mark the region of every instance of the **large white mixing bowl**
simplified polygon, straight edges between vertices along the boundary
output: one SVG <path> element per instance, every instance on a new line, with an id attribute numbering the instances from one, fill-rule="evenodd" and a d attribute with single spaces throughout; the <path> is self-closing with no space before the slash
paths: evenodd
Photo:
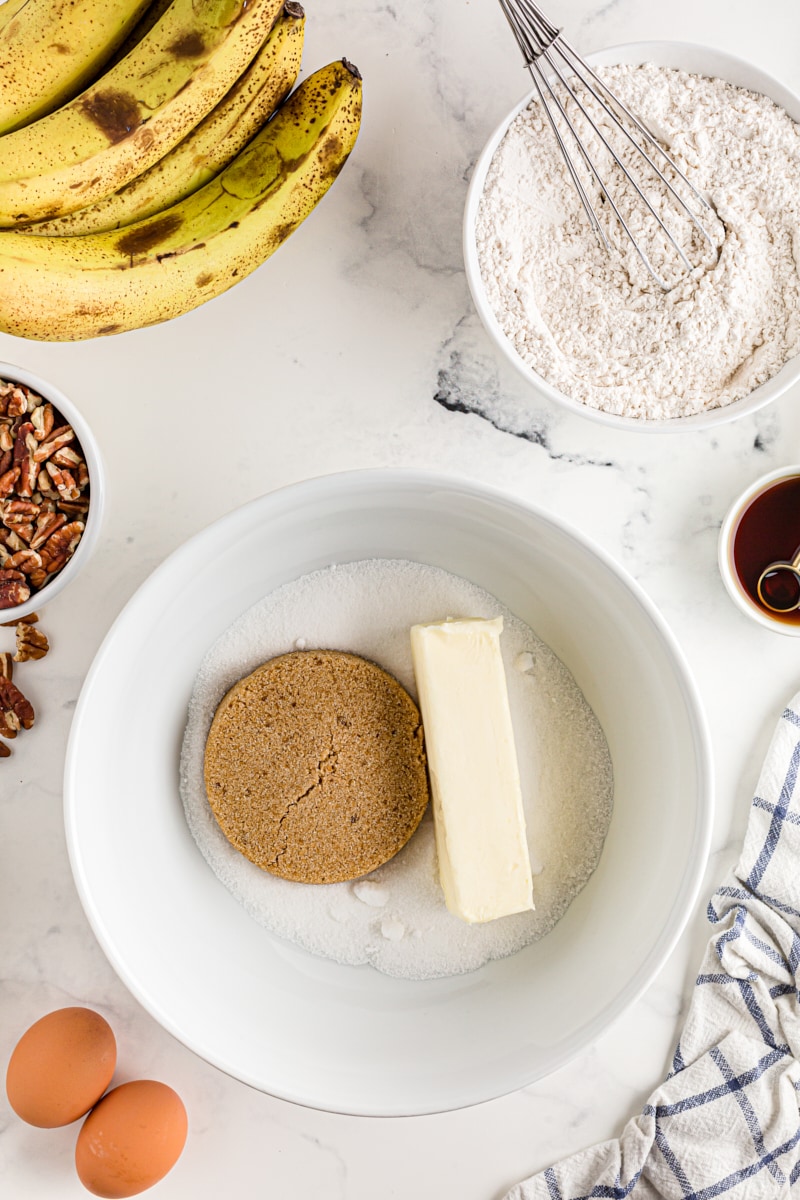
<path id="1" fill-rule="evenodd" d="M 649 984 L 674 945 L 695 902 L 707 853 L 712 807 L 711 759 L 705 721 L 692 679 L 673 636 L 645 594 L 608 556 L 556 519 L 486 487 L 428 474 L 364 471 L 314 479 L 264 496 L 212 525 L 168 558 L 131 600 L 102 645 L 82 692 L 72 727 L 65 776 L 66 831 L 75 880 L 96 936 L 127 986 L 161 1024 L 210 1063 L 262 1090 L 307 1105 L 348 1113 L 379 1115 L 416 1114 L 462 1107 L 511 1091 L 557 1068 L 597 1037 Z M 522 952 L 464 976 L 421 983 L 389 978 L 369 967 L 353 968 L 312 956 L 268 934 L 225 890 L 205 862 L 186 825 L 178 789 L 178 758 L 197 667 L 212 643 L 241 613 L 277 586 L 323 566 L 371 557 L 408 558 L 456 572 L 491 592 L 536 631 L 567 664 L 593 707 L 609 741 L 615 775 L 615 809 L 598 870 L 551 934 Z"/>
<path id="2" fill-rule="evenodd" d="M 613 415 L 584 404 L 554 387 L 523 360 L 503 330 L 488 300 L 480 269 L 475 236 L 476 219 L 485 181 L 493 156 L 511 123 L 536 95 L 532 89 L 502 120 L 488 140 L 475 166 L 468 190 L 463 223 L 463 251 L 467 280 L 480 319 L 498 348 L 534 390 L 569 410 L 614 428 L 644 432 L 676 433 L 710 428 L 754 412 L 781 395 L 800 380 L 800 355 L 787 362 L 778 374 L 741 399 L 731 404 L 686 417 L 669 420 L 651 420 Z M 735 85 L 764 94 L 786 110 L 794 120 L 800 122 L 800 97 L 755 65 L 717 49 L 695 44 L 667 41 L 648 41 L 615 46 L 585 55 L 592 66 L 651 63 L 725 80 Z"/>

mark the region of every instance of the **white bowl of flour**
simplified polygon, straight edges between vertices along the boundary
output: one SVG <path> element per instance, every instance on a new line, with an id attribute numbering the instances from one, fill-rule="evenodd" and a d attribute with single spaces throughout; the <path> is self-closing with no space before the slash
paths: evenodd
<path id="1" fill-rule="evenodd" d="M 595 1039 L 647 987 L 671 951 L 697 899 L 708 847 L 713 796 L 708 732 L 697 692 L 676 640 L 645 594 L 607 555 L 561 521 L 490 488 L 430 473 L 362 471 L 311 480 L 261 497 L 217 522 L 176 551 L 135 594 L 107 637 L 86 682 L 73 721 L 65 778 L 66 830 L 76 884 L 93 929 L 120 976 L 148 1011 L 187 1046 L 235 1078 L 290 1101 L 336 1111 L 369 1115 L 408 1115 L 458 1108 L 512 1091 L 561 1066 Z M 238 870 L 205 821 L 201 795 L 188 819 L 181 797 L 181 751 L 190 788 L 205 721 L 220 691 L 255 659 L 306 640 L 373 655 L 412 686 L 407 653 L 409 622 L 451 614 L 508 613 L 508 669 L 518 725 L 518 746 L 529 768 L 539 920 L 556 923 L 532 941 L 524 918 L 484 934 L 445 918 L 425 830 L 368 887 L 295 885 L 264 891 Z M 580 797 L 592 783 L 606 783 L 605 755 L 596 753 L 600 727 L 613 767 L 613 813 L 596 809 L 603 846 L 588 880 L 575 845 L 598 846 Z"/>
<path id="2" fill-rule="evenodd" d="M 586 57 L 635 112 L 642 115 L 698 189 L 711 197 L 726 229 L 717 267 L 694 275 L 665 296 L 649 278 L 630 249 L 625 258 L 603 251 L 588 225 L 554 139 L 528 94 L 499 124 L 476 163 L 466 202 L 463 243 L 467 279 L 480 318 L 500 350 L 537 391 L 573 411 L 618 428 L 662 433 L 706 428 L 757 411 L 800 379 L 800 98 L 755 66 L 723 52 L 698 45 L 668 42 L 640 42 L 599 51 Z"/>

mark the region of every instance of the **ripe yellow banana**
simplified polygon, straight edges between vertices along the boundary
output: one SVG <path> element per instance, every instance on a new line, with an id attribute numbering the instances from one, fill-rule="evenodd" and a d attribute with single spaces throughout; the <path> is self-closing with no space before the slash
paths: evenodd
<path id="1" fill-rule="evenodd" d="M 199 189 L 228 165 L 265 123 L 292 89 L 299 71 L 303 47 L 305 15 L 301 5 L 294 0 L 285 0 L 283 9 L 264 44 L 251 65 L 209 115 L 163 158 L 120 190 L 88 207 L 58 218 L 24 227 L 22 231 L 31 235 L 66 236 L 121 228 L 167 208 Z"/>
<path id="2" fill-rule="evenodd" d="M 4 2 L 0 7 L 0 29 L 4 29 L 11 21 L 14 16 L 24 7 L 28 0 L 4 0 Z"/>
<path id="3" fill-rule="evenodd" d="M 219 101 L 258 52 L 282 6 L 282 0 L 174 0 L 166 12 L 130 53 L 75 99 L 49 115 L 0 138 L 0 226 L 9 227 L 59 215 L 84 207 L 115 191 L 149 167 L 179 142 Z"/>
<path id="4" fill-rule="evenodd" d="M 164 14 L 173 0 L 151 0 L 142 15 L 115 53 L 109 60 L 109 66 L 113 66 L 118 61 L 126 56 L 143 38 Z"/>
<path id="5" fill-rule="evenodd" d="M 232 164 L 205 186 L 170 209 L 120 230 L 72 237 L 42 237 L 0 231 L 0 330 L 27 338 L 58 341 L 82 339 L 124 331 L 168 320 L 227 290 L 272 254 L 314 208 L 341 170 L 356 139 L 361 117 L 361 78 L 357 70 L 343 59 L 319 70 L 305 80 Z"/>
<path id="6" fill-rule="evenodd" d="M 147 5 L 147 0 L 27 0 L 0 29 L 0 135 L 13 130 L 55 109 L 82 90 L 95 76 L 136 23 Z"/>

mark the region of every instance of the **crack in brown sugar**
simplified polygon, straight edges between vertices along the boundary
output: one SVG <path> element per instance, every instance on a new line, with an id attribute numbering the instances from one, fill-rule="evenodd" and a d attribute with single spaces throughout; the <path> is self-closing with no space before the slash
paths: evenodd
<path id="1" fill-rule="evenodd" d="M 276 837 L 280 838 L 284 824 L 288 817 L 290 812 L 307 799 L 317 790 L 322 788 L 324 771 L 327 764 L 338 759 L 338 752 L 335 748 L 333 734 L 331 734 L 331 747 L 327 754 L 317 763 L 317 780 L 310 785 L 308 789 L 295 799 L 288 802 L 285 810 L 279 821 L 276 832 Z M 282 846 L 276 853 L 273 861 L 276 866 L 288 848 L 288 838 L 286 838 Z"/>

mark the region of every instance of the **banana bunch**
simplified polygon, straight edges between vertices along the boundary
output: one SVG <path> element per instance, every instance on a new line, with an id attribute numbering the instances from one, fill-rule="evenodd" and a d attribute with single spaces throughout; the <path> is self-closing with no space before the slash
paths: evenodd
<path id="1" fill-rule="evenodd" d="M 5 0 L 0 16 L 0 331 L 41 340 L 75 340 L 128 330 L 170 319 L 223 292 L 260 265 L 304 219 L 332 184 L 356 141 L 361 117 L 361 76 L 345 58 L 316 71 L 292 92 L 300 67 L 306 15 L 295 0 L 77 0 Z M 44 39 L 51 53 L 38 52 Z"/>

